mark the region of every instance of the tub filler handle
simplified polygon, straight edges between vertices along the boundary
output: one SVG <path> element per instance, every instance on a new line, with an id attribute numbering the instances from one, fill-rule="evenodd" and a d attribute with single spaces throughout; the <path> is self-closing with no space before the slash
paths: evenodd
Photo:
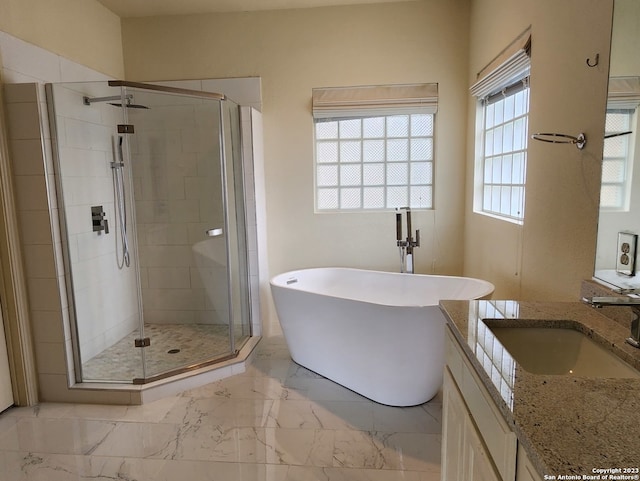
<path id="1" fill-rule="evenodd" d="M 415 240 L 413 236 L 411 213 L 410 207 L 401 207 L 396 209 L 396 243 L 399 250 L 401 264 L 400 269 L 400 273 L 414 273 L 414 264 L 413 260 L 414 248 L 420 247 L 420 231 L 418 228 L 415 232 Z M 402 240 L 402 210 L 406 211 L 407 231 L 407 235 L 405 240 Z"/>

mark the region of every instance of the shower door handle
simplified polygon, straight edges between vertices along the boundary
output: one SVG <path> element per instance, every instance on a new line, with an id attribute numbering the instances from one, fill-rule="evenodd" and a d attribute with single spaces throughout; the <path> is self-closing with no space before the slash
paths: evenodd
<path id="1" fill-rule="evenodd" d="M 205 234 L 209 237 L 217 237 L 223 235 L 223 229 L 221 228 L 215 228 L 207 230 L 206 229 Z"/>

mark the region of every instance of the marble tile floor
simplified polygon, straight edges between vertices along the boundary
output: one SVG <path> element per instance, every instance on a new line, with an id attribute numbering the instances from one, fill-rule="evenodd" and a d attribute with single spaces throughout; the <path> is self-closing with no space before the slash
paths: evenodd
<path id="1" fill-rule="evenodd" d="M 281 336 L 261 340 L 252 364 L 245 373 L 142 406 L 117 406 L 45 403 L 29 408 L 11 408 L 0 416 L 0 481 L 69 481 L 73 480 L 184 481 L 438 481 L 440 476 L 442 395 L 419 407 L 395 408 L 374 403 L 293 363 Z"/>

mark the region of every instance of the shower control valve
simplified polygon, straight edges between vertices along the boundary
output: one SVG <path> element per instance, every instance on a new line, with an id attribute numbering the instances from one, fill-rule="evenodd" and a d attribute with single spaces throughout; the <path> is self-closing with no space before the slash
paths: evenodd
<path id="1" fill-rule="evenodd" d="M 105 218 L 106 214 L 103 209 L 103 206 L 92 206 L 91 211 L 93 231 L 98 233 L 103 232 L 107 235 L 109 233 L 108 220 Z"/>

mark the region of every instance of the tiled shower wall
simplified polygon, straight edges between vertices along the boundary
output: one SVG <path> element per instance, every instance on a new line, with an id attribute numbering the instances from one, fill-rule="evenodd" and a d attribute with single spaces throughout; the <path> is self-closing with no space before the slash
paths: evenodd
<path id="1" fill-rule="evenodd" d="M 108 79 L 103 75 L 0 31 L 0 47 L 10 150 L 28 287 L 31 320 L 38 375 L 40 400 L 129 404 L 139 402 L 140 396 L 135 391 L 111 389 L 108 385 L 102 390 L 68 389 L 74 382 L 69 313 L 67 301 L 52 156 L 44 90 L 44 82 L 99 81 Z M 201 90 L 234 92 L 234 98 L 246 105 L 259 107 L 259 79 L 224 79 L 220 80 L 190 81 L 181 86 Z M 251 287 L 252 295 L 252 323 L 254 335 L 260 335 L 261 331 L 257 249 L 256 235 L 261 236 L 260 249 L 266 248 L 264 232 L 258 232 L 255 224 L 248 225 Z M 245 159 L 262 158 L 262 149 L 259 143 L 249 152 L 245 152 Z M 255 201 L 248 205 L 248 217 L 255 220 Z M 260 113 L 253 110 L 255 119 L 260 119 Z M 254 173 L 251 166 L 245 175 Z M 256 98 L 254 86 L 257 81 L 258 86 Z M 269 286 L 264 277 L 262 283 Z M 261 125 L 259 120 L 252 125 Z"/>
<path id="2" fill-rule="evenodd" d="M 115 126 L 121 116 L 120 110 L 104 102 L 85 106 L 83 96 L 106 96 L 107 92 L 56 87 L 55 92 L 60 170 L 57 180 L 61 181 L 64 200 L 69 256 L 74 285 L 75 307 L 81 359 L 87 361 L 139 327 L 136 277 L 133 266 L 119 268 L 117 260 L 123 256 L 118 250 L 119 242 L 116 223 L 111 162 L 115 160 Z M 91 206 L 101 206 L 109 223 L 109 232 L 93 232 Z"/>

